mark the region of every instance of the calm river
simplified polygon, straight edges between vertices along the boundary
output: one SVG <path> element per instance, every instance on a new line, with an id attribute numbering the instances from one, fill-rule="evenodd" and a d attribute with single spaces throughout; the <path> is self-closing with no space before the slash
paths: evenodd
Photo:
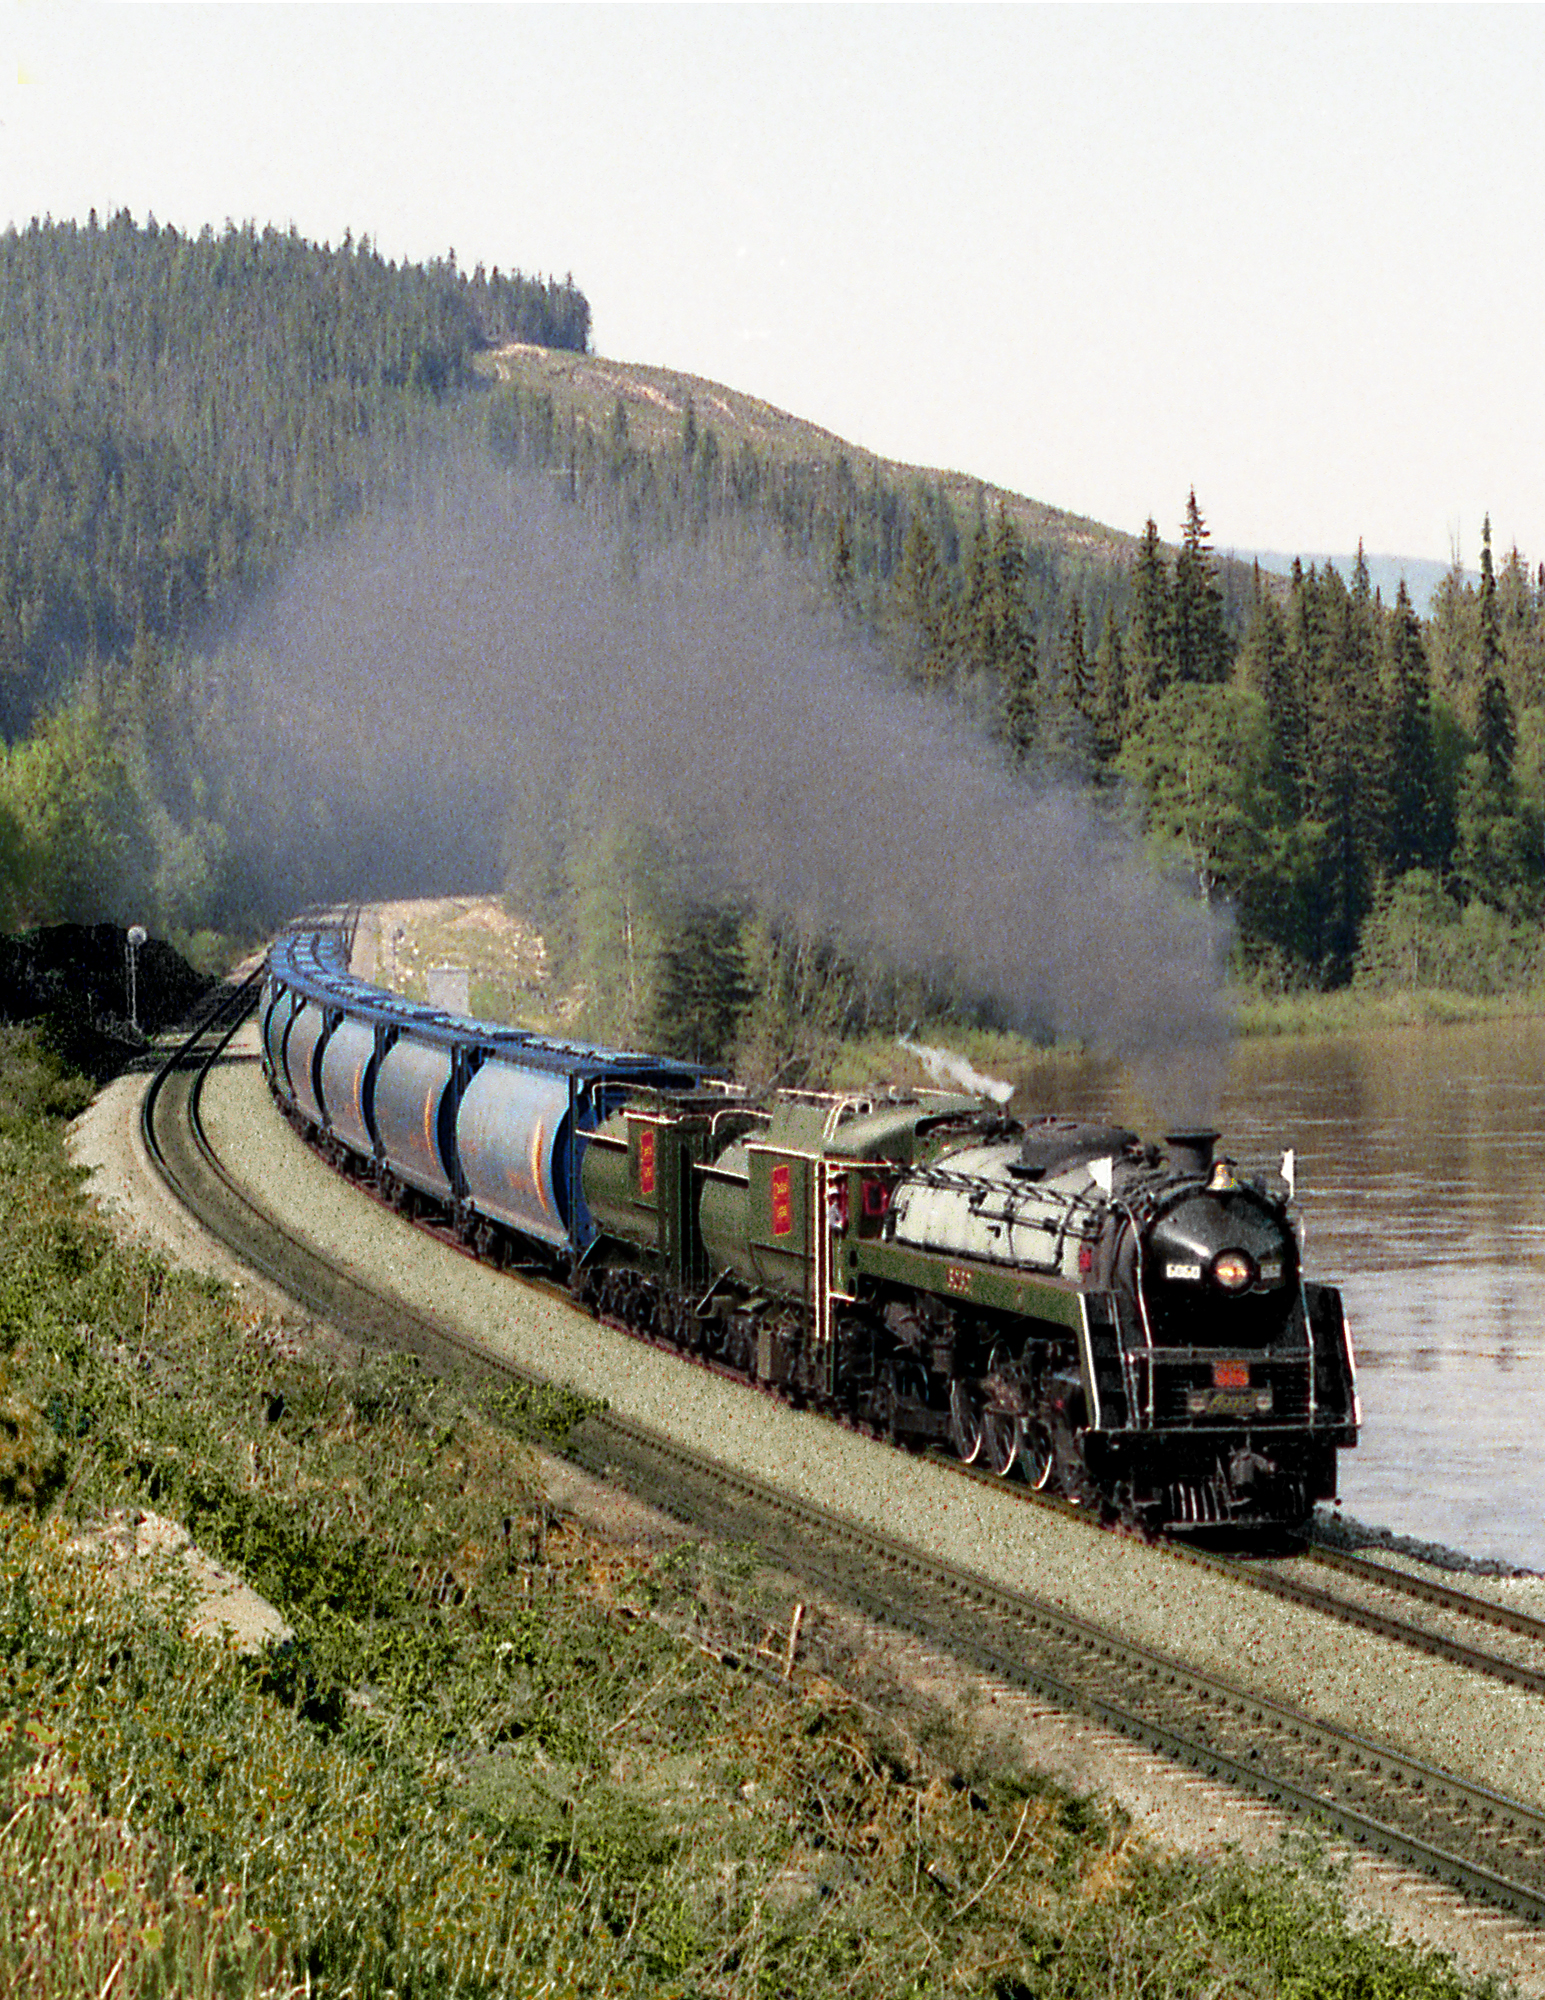
<path id="1" fill-rule="evenodd" d="M 1225 1150 L 1242 1164 L 1275 1160 L 1286 1145 L 1296 1148 L 1307 1270 L 1341 1284 L 1357 1344 L 1365 1428 L 1358 1449 L 1342 1458 L 1342 1505 L 1361 1521 L 1545 1571 L 1545 1024 L 1545 1020 L 1508 1020 L 1316 1040 L 1257 1038 L 1237 1045 L 1219 1119 Z M 1101 1107 L 1138 1123 L 1093 1067 L 1028 1077 L 1018 1102 L 1071 1111 Z"/>

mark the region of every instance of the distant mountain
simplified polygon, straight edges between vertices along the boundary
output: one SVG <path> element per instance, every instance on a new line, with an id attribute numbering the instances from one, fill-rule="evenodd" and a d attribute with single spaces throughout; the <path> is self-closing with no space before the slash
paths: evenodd
<path id="1" fill-rule="evenodd" d="M 1453 564 L 1433 560 L 1364 554 L 1373 587 L 1382 593 L 1385 603 L 1394 603 L 1400 581 L 1404 580 L 1413 607 L 1419 617 L 1427 617 L 1436 588 L 1449 573 Z M 1311 565 L 1321 569 L 1330 563 L 1344 579 L 1349 578 L 1356 564 L 1356 554 L 1327 555 L 1303 553 L 1300 557 L 1273 551 L 1230 550 L 1230 557 L 1246 564 L 1258 562 L 1265 572 L 1290 576 L 1295 559 L 1301 561 L 1306 571 Z M 1479 583 L 1478 572 L 1464 572 L 1466 581 Z"/>

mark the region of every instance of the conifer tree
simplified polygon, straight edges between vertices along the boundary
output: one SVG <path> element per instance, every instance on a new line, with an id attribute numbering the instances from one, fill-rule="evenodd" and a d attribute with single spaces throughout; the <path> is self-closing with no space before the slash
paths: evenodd
<path id="1" fill-rule="evenodd" d="M 1124 720 L 1128 707 L 1127 662 L 1114 606 L 1108 604 L 1095 655 L 1093 673 L 1094 702 L 1092 746 L 1098 765 L 1109 767 L 1121 747 Z"/>
<path id="2" fill-rule="evenodd" d="M 1072 709 L 1087 721 L 1092 721 L 1094 709 L 1093 664 L 1088 654 L 1084 610 L 1080 599 L 1074 598 L 1070 604 L 1064 624 L 1061 651 L 1061 674 L 1063 690 Z"/>
<path id="3" fill-rule="evenodd" d="M 1485 759 L 1492 779 L 1502 789 L 1512 784 L 1514 759 L 1517 747 L 1517 725 L 1511 701 L 1500 674 L 1495 672 L 1484 681 L 1480 692 L 1476 741 L 1478 750 Z"/>
<path id="4" fill-rule="evenodd" d="M 1225 623 L 1223 594 L 1214 573 L 1208 533 L 1192 487 L 1189 495 L 1181 543 L 1176 559 L 1170 617 L 1172 658 L 1175 678 L 1185 682 L 1217 683 L 1226 678 L 1231 650 Z"/>
<path id="5" fill-rule="evenodd" d="M 1413 868 L 1435 870 L 1444 865 L 1453 837 L 1440 787 L 1432 716 L 1430 671 L 1419 625 L 1402 577 L 1388 628 L 1386 760 L 1389 777 L 1389 810 L 1383 860 L 1391 875 L 1397 876 Z"/>
<path id="6" fill-rule="evenodd" d="M 1310 751 L 1306 765 L 1307 814 L 1324 827 L 1323 859 L 1316 904 L 1319 958 L 1331 983 L 1342 984 L 1351 974 L 1361 923 L 1371 907 L 1384 831 L 1384 775 L 1378 757 L 1383 737 L 1376 657 L 1367 603 L 1354 596 L 1330 564 L 1318 578 L 1311 569 L 1304 595 L 1316 601 L 1303 626 L 1316 642 L 1308 658 Z"/>
<path id="7" fill-rule="evenodd" d="M 985 553 L 971 636 L 977 664 L 997 687 L 1002 733 L 1013 755 L 1021 760 L 1029 754 L 1037 734 L 1041 696 L 1036 640 L 1026 600 L 1028 565 L 1023 539 L 1001 503 Z"/>
<path id="8" fill-rule="evenodd" d="M 903 624 L 913 636 L 909 651 L 909 665 L 919 679 L 936 686 L 946 678 L 949 665 L 946 646 L 947 613 L 943 569 L 933 534 L 920 508 L 912 512 L 894 582 L 895 599 Z"/>
<path id="9" fill-rule="evenodd" d="M 1134 723 L 1173 681 L 1173 587 L 1154 519 L 1148 518 L 1133 573 L 1133 602 L 1127 642 L 1128 682 Z"/>
<path id="10" fill-rule="evenodd" d="M 978 491 L 975 525 L 964 547 L 960 564 L 959 586 L 949 637 L 956 673 L 963 682 L 979 676 L 990 664 L 995 649 L 1000 606 L 993 576 L 988 533 L 982 496 Z"/>
<path id="11" fill-rule="evenodd" d="M 659 982 L 651 1031 L 651 1045 L 701 1064 L 720 1064 L 728 1058 L 751 994 L 740 914 L 727 907 L 696 905 L 685 911 L 668 936 L 660 954 Z"/>
<path id="12" fill-rule="evenodd" d="M 1050 685 L 1040 687 L 1040 753 L 1065 782 L 1087 783 L 1096 762 L 1094 665 L 1088 654 L 1083 603 L 1076 596 L 1068 606 L 1058 643 Z"/>
<path id="13" fill-rule="evenodd" d="M 1491 547 L 1491 526 L 1488 514 L 1483 524 L 1480 589 L 1478 595 L 1478 625 L 1476 723 L 1477 747 L 1485 757 L 1494 783 L 1503 790 L 1510 786 L 1517 740 L 1516 719 L 1503 676 L 1496 582 Z"/>
<path id="14" fill-rule="evenodd" d="M 1307 725 L 1301 677 L 1290 655 L 1286 624 L 1279 604 L 1262 588 L 1258 593 L 1236 667 L 1240 683 L 1261 697 L 1267 718 L 1268 746 L 1265 779 L 1276 801 L 1277 816 L 1282 823 L 1292 823 L 1302 816 L 1307 748 Z"/>

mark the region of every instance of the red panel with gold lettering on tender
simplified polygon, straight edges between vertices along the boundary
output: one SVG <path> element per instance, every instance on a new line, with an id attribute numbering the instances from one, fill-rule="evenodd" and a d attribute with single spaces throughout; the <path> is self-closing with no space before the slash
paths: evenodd
<path id="1" fill-rule="evenodd" d="M 808 1288 L 813 1160 L 808 1156 L 752 1145 L 747 1147 L 749 1248 L 759 1282 L 785 1294 L 798 1296 Z"/>
<path id="2" fill-rule="evenodd" d="M 791 1168 L 786 1160 L 773 1165 L 769 1178 L 769 1193 L 771 1232 L 774 1237 L 781 1238 L 792 1235 L 794 1227 L 793 1202 L 791 1186 Z"/>

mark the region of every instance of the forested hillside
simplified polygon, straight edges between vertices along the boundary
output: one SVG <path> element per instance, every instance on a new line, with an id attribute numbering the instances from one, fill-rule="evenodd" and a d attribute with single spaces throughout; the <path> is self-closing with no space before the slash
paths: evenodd
<path id="1" fill-rule="evenodd" d="M 1297 566 L 1287 580 L 1217 559 L 1195 492 L 1186 497 L 1174 543 L 1164 543 L 1152 518 L 1138 543 L 1033 502 L 866 457 L 714 386 L 617 364 L 522 356 L 501 363 L 507 386 L 489 412 L 496 450 L 566 469 L 571 491 L 610 493 L 617 511 L 667 534 L 700 532 L 716 516 L 757 514 L 816 566 L 853 623 L 878 639 L 897 674 L 976 715 L 1027 776 L 1097 794 L 1142 830 L 1203 901 L 1229 906 L 1237 925 L 1236 972 L 1272 991 L 1366 983 L 1495 991 L 1536 977 L 1545 909 L 1545 574 L 1513 547 L 1498 565 L 1487 521 L 1477 582 L 1456 563 L 1421 621 L 1402 586 L 1391 604 L 1372 586 L 1361 556 L 1350 571 Z M 723 413 L 725 437 L 703 419 L 693 387 Z M 605 416 L 596 408 L 599 383 L 613 396 Z"/>
<path id="2" fill-rule="evenodd" d="M 175 932 L 257 930 L 309 897 L 393 890 L 375 824 L 344 836 L 306 775 L 306 710 L 262 682 L 230 636 L 296 564 L 471 460 L 490 478 L 534 480 L 644 562 L 660 550 L 770 547 L 801 564 L 856 642 L 874 650 L 897 687 L 927 692 L 992 735 L 1027 784 L 1071 787 L 1150 836 L 1203 900 L 1235 912 L 1237 970 L 1273 989 L 1367 981 L 1486 988 L 1533 978 L 1545 899 L 1545 578 L 1514 549 L 1498 562 L 1488 526 L 1478 585 L 1454 571 L 1425 621 L 1372 590 L 1362 565 L 1266 578 L 1217 561 L 1194 493 L 1166 544 L 1153 521 L 1139 542 L 961 478 L 883 463 L 726 389 L 588 357 L 589 304 L 572 282 L 388 263 L 364 240 L 329 248 L 251 225 L 189 237 L 120 215 L 105 224 L 36 224 L 0 237 L 0 884 L 10 923 L 137 916 Z M 689 950 L 722 961 L 693 1040 L 715 1054 L 760 993 L 833 992 L 854 969 L 841 938 L 777 936 L 755 909 L 706 910 L 658 888 L 648 911 L 649 849 L 591 804 L 568 814 L 565 853 L 545 859 L 544 920 L 578 935 L 580 902 L 621 908 L 595 889 L 602 854 L 640 882 L 625 953 L 580 944 L 599 992 L 606 962 L 627 962 L 634 1025 L 692 1009 Z M 287 778 L 259 766 L 250 719 L 277 703 L 296 758 Z M 382 765 L 372 789 L 385 816 L 397 776 Z M 470 783 L 464 813 L 486 825 L 488 799 Z"/>
<path id="3" fill-rule="evenodd" d="M 103 227 L 93 215 L 88 225 L 37 225 L 0 236 L 0 718 L 11 733 L 94 665 L 127 658 L 137 633 L 173 644 L 237 605 L 304 540 L 359 512 L 405 477 L 426 409 L 467 386 L 476 352 L 510 339 L 584 348 L 590 308 L 574 286 L 439 265 L 388 265 L 365 241 L 320 249 L 292 233 L 231 227 L 194 238 L 120 214 Z"/>

